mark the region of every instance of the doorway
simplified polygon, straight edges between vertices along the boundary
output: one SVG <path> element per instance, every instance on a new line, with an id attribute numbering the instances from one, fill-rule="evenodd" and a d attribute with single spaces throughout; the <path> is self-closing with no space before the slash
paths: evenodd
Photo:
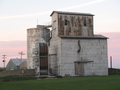
<path id="1" fill-rule="evenodd" d="M 84 76 L 84 63 L 77 62 L 73 63 L 75 64 L 75 75 Z"/>
<path id="2" fill-rule="evenodd" d="M 48 48 L 46 43 L 40 43 L 39 46 L 39 53 L 40 67 L 40 75 L 48 75 Z"/>

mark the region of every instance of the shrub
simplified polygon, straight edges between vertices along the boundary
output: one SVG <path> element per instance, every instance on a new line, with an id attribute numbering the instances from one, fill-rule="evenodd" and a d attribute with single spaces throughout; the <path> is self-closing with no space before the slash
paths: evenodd
<path id="1" fill-rule="evenodd" d="M 5 68 L 1 68 L 0 66 L 0 72 L 4 71 L 5 70 L 7 69 Z"/>
<path id="2" fill-rule="evenodd" d="M 110 68 L 108 68 L 108 74 L 111 75 L 120 75 L 120 69 Z"/>
<path id="3" fill-rule="evenodd" d="M 38 79 L 34 76 L 5 76 L 7 77 L 2 77 L 1 76 L 0 81 L 5 82 L 12 81 L 16 81 L 27 80 L 31 80 Z"/>

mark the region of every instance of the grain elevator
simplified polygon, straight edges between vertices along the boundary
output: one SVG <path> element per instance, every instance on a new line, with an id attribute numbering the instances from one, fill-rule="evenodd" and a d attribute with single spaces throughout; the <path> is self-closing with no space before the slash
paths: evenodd
<path id="1" fill-rule="evenodd" d="M 27 30 L 27 37 L 28 59 L 27 57 L 28 63 L 28 68 L 37 68 L 34 66 L 38 66 L 34 64 L 34 58 L 39 57 L 38 61 L 42 60 L 42 57 L 39 56 L 41 56 L 46 57 L 48 61 L 47 61 L 46 65 L 44 65 L 46 61 L 45 57 L 43 60 L 44 63 L 39 63 L 39 65 L 42 71 L 41 70 L 42 73 L 40 74 L 45 74 L 46 71 L 49 75 L 58 75 L 63 77 L 68 76 L 89 76 L 104 75 L 108 75 L 108 63 L 107 44 L 107 37 L 100 35 L 94 35 L 94 28 L 93 19 L 94 15 L 89 13 L 69 12 L 57 11 L 53 11 L 50 16 L 51 16 L 52 30 L 54 31 L 51 31 L 51 38 L 49 33 L 48 35 L 47 33 L 46 38 L 41 38 L 43 37 L 45 33 L 49 32 L 49 29 L 45 28 L 44 29 L 42 28 L 46 26 L 37 26 L 37 28 Z M 42 54 L 35 54 L 35 51 L 39 53 L 43 49 L 45 53 L 46 52 L 45 56 Z M 44 44 L 40 44 L 43 40 Z M 40 50 L 38 49 L 35 48 L 40 48 Z M 41 46 L 44 45 L 44 47 Z M 42 66 L 43 64 L 44 68 Z M 40 70 L 38 69 L 37 69 L 38 71 Z M 49 45 L 48 43 L 49 41 Z M 46 46 L 46 50 L 45 48 Z"/>

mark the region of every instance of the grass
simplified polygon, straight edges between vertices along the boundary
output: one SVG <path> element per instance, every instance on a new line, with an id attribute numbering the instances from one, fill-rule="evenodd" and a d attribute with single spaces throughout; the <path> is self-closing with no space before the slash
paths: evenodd
<path id="1" fill-rule="evenodd" d="M 111 75 L 109 76 L 102 76 L 86 77 L 78 77 L 66 78 L 50 79 L 34 80 L 19 81 L 5 82 L 0 82 L 0 90 L 120 90 L 120 75 Z"/>

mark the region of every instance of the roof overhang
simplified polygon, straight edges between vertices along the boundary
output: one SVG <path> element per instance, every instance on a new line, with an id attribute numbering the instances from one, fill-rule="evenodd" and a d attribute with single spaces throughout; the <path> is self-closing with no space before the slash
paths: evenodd
<path id="1" fill-rule="evenodd" d="M 88 36 L 74 36 L 62 35 L 57 35 L 61 38 L 72 39 L 107 39 L 109 38 L 101 35 Z"/>
<path id="2" fill-rule="evenodd" d="M 74 12 L 70 12 L 60 11 L 53 11 L 50 16 L 51 16 L 55 13 L 61 14 L 74 15 L 80 15 L 91 16 L 95 16 L 93 14 L 87 13 Z"/>
<path id="3" fill-rule="evenodd" d="M 74 63 L 86 63 L 93 62 L 95 61 L 74 61 Z"/>

